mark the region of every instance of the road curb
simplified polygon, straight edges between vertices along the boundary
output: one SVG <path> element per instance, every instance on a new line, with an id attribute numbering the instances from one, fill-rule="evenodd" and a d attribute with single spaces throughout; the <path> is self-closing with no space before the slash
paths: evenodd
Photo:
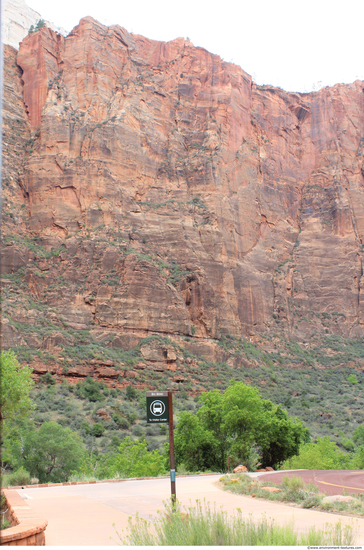
<path id="1" fill-rule="evenodd" d="M 110 483 L 114 483 L 128 481 L 144 480 L 163 479 L 169 479 L 170 477 L 168 474 L 163 476 L 148 477 L 128 478 L 109 479 L 103 480 L 96 480 L 76 482 L 51 483 L 41 484 L 37 484 L 14 486 L 8 486 L 2 487 L 2 489 L 11 490 L 16 490 L 28 488 L 60 487 L 61 486 L 73 486 L 91 484 Z M 191 474 L 186 474 L 176 475 L 176 478 L 189 477 L 196 476 L 223 475 L 225 475 L 219 472 L 209 472 L 211 473 Z"/>

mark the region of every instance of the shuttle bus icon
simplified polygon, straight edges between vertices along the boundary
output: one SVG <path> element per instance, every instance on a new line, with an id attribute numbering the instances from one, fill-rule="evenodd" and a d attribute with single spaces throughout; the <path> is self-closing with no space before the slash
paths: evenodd
<path id="1" fill-rule="evenodd" d="M 165 411 L 165 405 L 162 401 L 158 400 L 156 400 L 151 403 L 150 408 L 151 413 L 155 416 L 161 416 Z"/>

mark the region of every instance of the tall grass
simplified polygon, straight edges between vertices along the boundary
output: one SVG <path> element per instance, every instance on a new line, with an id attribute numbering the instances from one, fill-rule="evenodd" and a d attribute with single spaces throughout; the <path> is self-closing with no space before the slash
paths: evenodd
<path id="1" fill-rule="evenodd" d="M 128 546 L 232 546 L 236 545 L 251 546 L 330 546 L 346 546 L 354 544 L 354 537 L 353 528 L 347 525 L 343 527 L 339 521 L 334 525 L 326 524 L 324 529 L 311 528 L 303 533 L 296 533 L 293 521 L 283 526 L 276 525 L 274 521 L 263 516 L 259 521 L 254 521 L 251 517 L 247 519 L 243 518 L 241 510 L 237 509 L 235 515 L 230 516 L 223 510 L 211 509 L 209 504 L 204 501 L 203 505 L 198 499 L 194 507 L 184 508 L 179 503 L 174 511 L 170 504 L 165 504 L 165 509 L 158 512 L 158 518 L 154 523 L 146 521 L 138 516 L 134 519 L 129 517 L 128 533 L 123 537 L 118 533 L 121 544 Z"/>

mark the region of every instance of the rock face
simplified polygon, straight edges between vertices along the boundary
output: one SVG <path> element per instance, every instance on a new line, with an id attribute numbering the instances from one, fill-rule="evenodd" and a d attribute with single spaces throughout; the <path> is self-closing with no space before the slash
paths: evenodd
<path id="1" fill-rule="evenodd" d="M 27 36 L 20 45 L 16 65 L 12 65 L 14 94 L 7 101 L 23 98 L 4 119 L 14 143 L 19 144 L 28 131 L 26 145 L 19 157 L 19 169 L 4 191 L 11 204 L 17 204 L 18 223 L 6 218 L 6 232 L 20 234 L 3 248 L 2 270 L 9 275 L 23 268 L 29 292 L 77 331 L 93 328 L 98 342 L 112 336 L 111 348 L 130 349 L 148 333 L 161 333 L 170 337 L 195 336 L 204 348 L 203 356 L 222 360 L 211 343 L 226 334 L 250 339 L 259 333 L 279 333 L 286 339 L 305 342 L 315 335 L 335 334 L 353 338 L 363 336 L 364 152 L 364 82 L 336 86 L 309 94 L 287 93 L 271 86 L 257 87 L 242 69 L 180 38 L 166 44 L 131 34 L 119 26 L 106 27 L 91 18 L 83 18 L 66 38 L 48 28 Z M 174 350 L 167 344 L 158 350 L 145 344 L 141 352 L 144 360 L 171 366 L 177 361 Z M 42 254 L 26 245 L 26 236 L 38 239 Z M 15 135 L 9 119 L 21 120 L 23 134 Z M 21 337 L 8 326 L 9 344 Z M 13 164 L 9 161 L 5 176 L 10 178 Z"/>

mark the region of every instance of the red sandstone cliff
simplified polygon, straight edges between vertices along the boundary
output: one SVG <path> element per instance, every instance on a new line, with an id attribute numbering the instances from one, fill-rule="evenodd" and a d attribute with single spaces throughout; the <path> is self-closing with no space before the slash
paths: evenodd
<path id="1" fill-rule="evenodd" d="M 119 26 L 106 27 L 87 17 L 65 38 L 46 28 L 23 39 L 16 60 L 22 72 L 19 84 L 34 142 L 24 158 L 24 171 L 19 171 L 19 185 L 24 189 L 23 226 L 7 226 L 5 233 L 20 231 L 29 237 L 37 236 L 45 251 L 58 250 L 51 258 L 36 256 L 25 244 L 10 240 L 4 250 L 3 271 L 14 274 L 22 265 L 28 287 L 35 297 L 76 328 L 112 331 L 120 335 L 152 332 L 215 339 L 226 333 L 236 336 L 280 332 L 287 338 L 306 342 L 315 334 L 333 333 L 355 338 L 363 335 L 362 248 L 364 241 L 364 82 L 340 85 L 309 94 L 287 93 L 278 88 L 256 86 L 242 69 L 180 38 L 166 44 L 130 34 Z"/>

